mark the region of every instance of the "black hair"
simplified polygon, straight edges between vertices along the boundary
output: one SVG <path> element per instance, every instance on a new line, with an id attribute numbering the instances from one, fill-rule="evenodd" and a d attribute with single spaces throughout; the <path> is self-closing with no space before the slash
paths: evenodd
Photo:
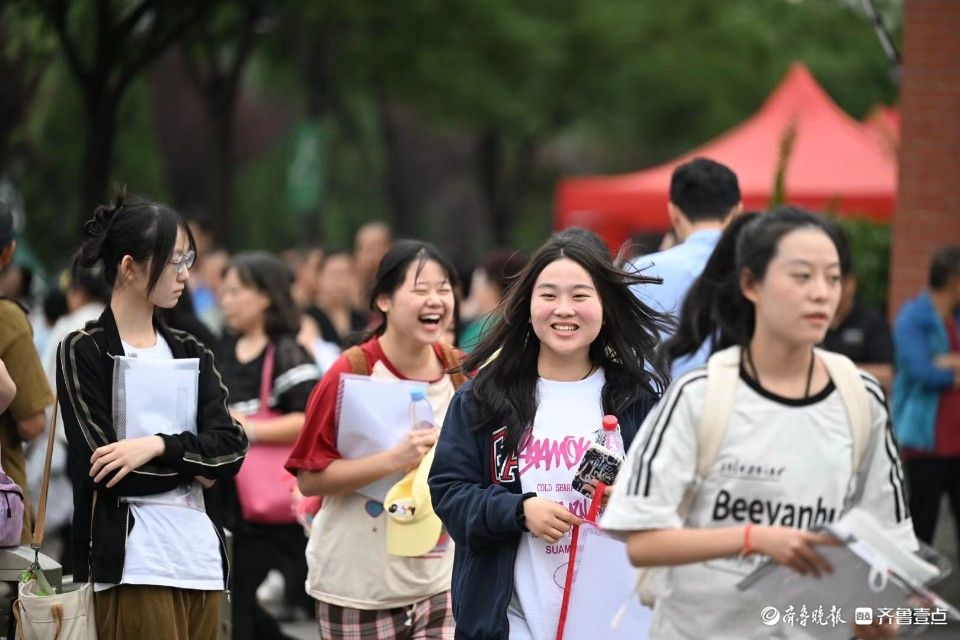
<path id="1" fill-rule="evenodd" d="M 172 256 L 175 247 L 178 230 L 183 230 L 188 239 L 190 249 L 196 252 L 196 246 L 192 233 L 180 214 L 171 208 L 142 198 L 127 196 L 121 191 L 111 205 L 98 205 L 92 218 L 84 224 L 83 229 L 88 238 L 81 246 L 74 259 L 74 267 L 92 268 L 102 262 L 103 276 L 108 285 L 115 286 L 119 266 L 124 256 L 129 255 L 140 265 L 150 265 L 147 292 L 152 292 Z"/>
<path id="2" fill-rule="evenodd" d="M 33 269 L 24 264 L 13 263 L 7 268 L 19 271 L 20 277 L 20 290 L 17 292 L 10 292 L 15 299 L 27 301 L 31 299 L 32 295 L 34 275 Z"/>
<path id="3" fill-rule="evenodd" d="M 726 227 L 700 275 L 691 285 L 684 299 L 679 316 L 679 322 L 676 333 L 664 344 L 659 356 L 665 366 L 682 356 L 695 354 L 709 337 L 714 340 L 713 346 L 716 351 L 731 346 L 735 341 L 722 331 L 722 323 L 717 319 L 721 315 L 719 308 L 731 305 L 733 300 L 741 296 L 739 289 L 739 278 L 732 275 L 738 273 L 736 267 L 736 243 L 743 228 L 761 214 L 754 212 L 746 212 L 733 219 Z"/>
<path id="4" fill-rule="evenodd" d="M 294 280 L 293 272 L 285 263 L 273 254 L 263 251 L 252 251 L 238 254 L 232 257 L 224 273 L 234 270 L 240 282 L 245 286 L 253 288 L 270 299 L 270 304 L 264 314 L 264 331 L 274 341 L 284 335 L 296 335 L 300 328 L 301 313 L 293 299 L 291 290 Z"/>
<path id="5" fill-rule="evenodd" d="M 824 222 L 826 229 L 833 240 L 838 252 L 841 276 L 845 278 L 855 274 L 852 251 L 850 246 L 848 234 L 844 229 L 836 220 L 829 218 L 825 218 Z"/>
<path id="6" fill-rule="evenodd" d="M 52 326 L 60 318 L 68 313 L 67 303 L 65 293 L 60 289 L 55 287 L 49 289 L 43 300 L 42 309 L 44 317 L 48 325 Z"/>
<path id="7" fill-rule="evenodd" d="M 604 413 L 618 414 L 647 393 L 660 394 L 669 382 L 669 373 L 665 368 L 652 362 L 659 340 L 659 333 L 671 326 L 668 318 L 649 307 L 631 292 L 630 285 L 659 284 L 661 279 L 619 269 L 613 265 L 608 254 L 574 236 L 557 234 L 536 251 L 511 287 L 505 299 L 494 314 L 497 320 L 483 335 L 478 345 L 462 365 L 462 371 L 478 371 L 471 391 L 477 407 L 477 428 L 488 432 L 507 426 L 506 448 L 509 453 L 519 453 L 531 431 L 537 407 L 536 391 L 540 343 L 529 322 L 534 285 L 541 272 L 551 263 L 564 258 L 574 261 L 590 274 L 603 306 L 603 322 L 599 335 L 590 346 L 589 355 L 592 365 L 604 367 L 606 381 L 602 394 Z"/>
<path id="8" fill-rule="evenodd" d="M 92 268 L 85 268 L 76 263 L 70 273 L 67 291 L 77 290 L 83 293 L 88 299 L 105 304 L 109 303 L 111 293 L 111 289 L 104 280 L 102 265 L 97 265 Z"/>
<path id="9" fill-rule="evenodd" d="M 452 320 L 450 328 L 453 334 L 453 342 L 452 346 L 459 348 L 460 342 L 460 337 L 463 326 L 460 307 L 461 307 L 461 295 L 456 288 L 454 290 L 454 303 L 452 311 Z"/>
<path id="10" fill-rule="evenodd" d="M 736 217 L 727 227 L 701 274 L 690 287 L 681 310 L 678 330 L 664 346 L 664 354 L 668 361 L 696 353 L 707 338 L 714 339 L 713 350 L 718 351 L 734 344 L 745 346 L 749 344 L 755 329 L 755 306 L 741 293 L 740 276 L 746 269 L 758 282 L 763 280 L 770 262 L 776 257 L 781 239 L 794 230 L 808 228 L 822 230 L 836 245 L 835 225 L 823 217 L 792 206 L 784 206 L 764 214 L 746 213 Z"/>
<path id="11" fill-rule="evenodd" d="M 559 239 L 563 239 L 578 240 L 588 244 L 599 252 L 613 259 L 613 256 L 609 248 L 600 236 L 593 231 L 582 227 L 571 227 L 555 233 L 553 237 Z"/>
<path id="12" fill-rule="evenodd" d="M 423 241 L 408 239 L 402 239 L 394 242 L 379 263 L 374 282 L 369 298 L 369 308 L 381 316 L 381 322 L 365 337 L 382 336 L 387 328 L 388 318 L 377 306 L 377 299 L 382 295 L 392 296 L 402 285 L 410 265 L 417 261 L 416 277 L 418 277 L 425 263 L 430 260 L 438 263 L 445 273 L 452 289 L 456 289 L 459 284 L 458 272 L 452 261 L 431 244 Z"/>
<path id="13" fill-rule="evenodd" d="M 736 174 L 726 166 L 706 158 L 696 158 L 677 167 L 672 174 L 670 189 L 670 201 L 681 210 L 686 218 L 691 221 L 712 220 L 723 220 L 742 199 Z"/>
<path id="14" fill-rule="evenodd" d="M 159 319 L 168 327 L 188 333 L 199 340 L 202 344 L 211 349 L 218 348 L 218 341 L 211 330 L 198 318 L 192 296 L 188 291 L 184 291 L 172 308 L 159 308 L 156 312 Z"/>
<path id="15" fill-rule="evenodd" d="M 192 224 L 201 231 L 212 236 L 215 230 L 211 219 L 208 213 L 200 210 L 187 212 L 186 220 L 188 224 Z"/>
<path id="16" fill-rule="evenodd" d="M 528 261 L 527 256 L 518 251 L 506 249 L 497 249 L 486 256 L 480 266 L 484 270 L 487 280 L 497 287 L 501 298 L 503 297 L 516 277 Z"/>
<path id="17" fill-rule="evenodd" d="M 960 246 L 947 246 L 936 251 L 932 257 L 930 262 L 928 282 L 930 288 L 936 290 L 941 289 L 946 286 L 951 277 L 960 277 Z"/>
<path id="18" fill-rule="evenodd" d="M 15 230 L 13 207 L 12 203 L 6 199 L 0 198 L 0 251 L 5 250 L 15 239 Z"/>

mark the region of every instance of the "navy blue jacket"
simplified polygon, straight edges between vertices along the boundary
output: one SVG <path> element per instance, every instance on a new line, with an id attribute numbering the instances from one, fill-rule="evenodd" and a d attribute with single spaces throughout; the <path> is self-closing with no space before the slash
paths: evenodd
<path id="1" fill-rule="evenodd" d="M 517 519 L 517 509 L 522 497 L 517 458 L 504 456 L 506 427 L 486 434 L 476 430 L 474 400 L 471 393 L 472 381 L 468 381 L 456 393 L 447 411 L 429 478 L 433 507 L 456 544 L 452 583 L 452 597 L 457 639 L 482 640 L 506 639 L 510 635 L 506 612 L 513 591 L 514 568 L 519 540 L 524 533 Z M 618 414 L 625 448 L 629 448 L 644 418 L 658 400 L 652 392 Z"/>

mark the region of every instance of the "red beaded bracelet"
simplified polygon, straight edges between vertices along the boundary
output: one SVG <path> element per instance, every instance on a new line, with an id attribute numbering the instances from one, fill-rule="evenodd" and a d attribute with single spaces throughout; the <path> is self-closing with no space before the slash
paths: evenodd
<path id="1" fill-rule="evenodd" d="M 751 555 L 754 551 L 753 547 L 750 540 L 750 533 L 754 525 L 753 524 L 749 524 L 744 527 L 743 542 L 743 546 L 741 556 L 746 556 Z"/>

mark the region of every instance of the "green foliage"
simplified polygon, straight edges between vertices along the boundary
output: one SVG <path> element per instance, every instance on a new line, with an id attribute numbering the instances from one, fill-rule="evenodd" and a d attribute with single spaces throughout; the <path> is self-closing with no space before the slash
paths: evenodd
<path id="1" fill-rule="evenodd" d="M 528 190 L 520 194 L 511 239 L 525 249 L 536 247 L 548 231 L 556 170 L 600 173 L 636 170 L 708 141 L 755 111 L 794 60 L 803 60 L 835 100 L 854 117 L 861 117 L 877 102 L 892 103 L 896 96 L 887 61 L 858 2 L 849 0 L 672 0 L 666 3 L 631 0 L 549 0 L 537 3 L 512 0 L 412 0 L 403 3 L 326 0 L 266 1 L 267 19 L 245 76 L 244 96 L 261 104 L 293 104 L 306 117 L 325 117 L 320 237 L 323 244 L 348 247 L 353 231 L 367 219 L 390 216 L 383 176 L 387 168 L 379 111 L 385 103 L 405 105 L 427 125 L 470 138 L 493 130 L 504 139 L 508 163 L 522 140 L 533 140 L 539 159 Z M 22 134 L 30 151 L 17 175 L 26 199 L 33 243 L 49 261 L 64 257 L 76 241 L 82 103 L 59 60 L 50 66 Z M 289 146 L 286 140 L 239 169 L 236 192 L 238 247 L 278 248 L 300 242 L 308 223 L 290 208 L 285 198 Z M 167 198 L 162 163 L 157 151 L 148 90 L 136 83 L 123 103 L 114 174 L 134 191 Z M 853 239 L 866 245 L 855 253 L 881 257 L 860 267 L 862 292 L 873 302 L 885 295 L 889 230 L 857 227 Z M 420 230 L 433 240 L 456 215 L 426 207 Z M 72 34 L 90 30 L 90 4 L 79 2 L 69 21 Z M 28 22 L 19 40 L 49 50 L 50 33 Z M 307 74 L 308 60 L 320 50 L 326 69 L 322 88 Z M 878 2 L 897 33 L 902 0 Z M 320 92 L 330 109 L 308 115 L 310 99 Z M 228 9 L 211 12 L 214 21 L 237 19 Z M 94 53 L 86 46 L 79 52 L 84 62 Z"/>
<path id="2" fill-rule="evenodd" d="M 886 312 L 888 301 L 889 275 L 889 264 L 891 241 L 890 225 L 876 223 L 864 218 L 845 218 L 836 220 L 845 231 L 849 241 L 853 262 L 853 267 L 858 279 L 858 295 L 868 305 Z"/>
<path id="3" fill-rule="evenodd" d="M 369 156 L 364 154 L 365 145 L 361 145 L 329 121 L 324 127 L 322 159 L 328 170 L 318 222 L 309 220 L 296 213 L 286 197 L 288 164 L 290 156 L 290 139 L 286 139 L 263 156 L 242 169 L 238 182 L 238 226 L 241 234 L 236 245 L 274 250 L 304 244 L 304 230 L 316 222 L 321 245 L 331 248 L 351 248 L 354 231 L 369 220 L 386 218 L 379 175 L 382 162 L 380 155 Z M 357 105 L 359 122 L 365 122 L 362 105 Z"/>
<path id="4" fill-rule="evenodd" d="M 53 269 L 65 266 L 81 238 L 82 220 L 78 219 L 77 209 L 79 201 L 78 174 L 83 141 L 79 119 L 82 109 L 79 93 L 61 65 L 55 65 L 47 73 L 29 120 L 25 127 L 25 141 L 30 151 L 29 162 L 16 173 L 24 198 L 27 216 L 26 237 L 41 259 Z M 118 185 L 127 185 L 129 191 L 162 200 L 168 199 L 153 125 L 150 93 L 144 81 L 137 81 L 131 87 L 120 107 L 117 153 L 113 181 Z"/>

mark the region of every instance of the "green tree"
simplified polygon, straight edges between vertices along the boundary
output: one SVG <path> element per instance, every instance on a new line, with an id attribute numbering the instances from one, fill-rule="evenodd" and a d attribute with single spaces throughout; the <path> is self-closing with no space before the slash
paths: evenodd
<path id="1" fill-rule="evenodd" d="M 117 131 L 117 114 L 123 97 L 133 81 L 148 65 L 199 21 L 209 4 L 205 2 L 140 0 L 136 2 L 102 0 L 92 3 L 63 0 L 31 0 L 56 35 L 66 65 L 79 87 L 83 99 L 84 127 L 84 148 L 80 165 L 80 215 L 88 213 L 104 198 L 111 175 Z"/>
<path id="2" fill-rule="evenodd" d="M 343 103 L 342 95 L 366 95 L 379 112 L 385 192 L 399 229 L 412 230 L 418 212 L 403 176 L 410 168 L 396 137 L 398 104 L 434 125 L 469 134 L 475 139 L 475 177 L 488 217 L 491 238 L 499 244 L 511 237 L 510 227 L 520 217 L 531 188 L 548 189 L 557 173 L 543 170 L 545 152 L 557 159 L 557 143 L 565 146 L 558 163 L 567 170 L 625 171 L 663 160 L 709 139 L 753 112 L 795 59 L 805 60 L 842 106 L 855 115 L 863 115 L 875 102 L 896 96 L 886 63 L 870 25 L 857 5 L 830 0 L 742 0 L 720 4 L 712 0 L 679 0 L 668 3 L 639 3 L 632 0 L 570 0 L 536 4 L 499 0 L 451 4 L 438 0 L 414 0 L 401 9 L 387 3 L 313 3 L 309 18 L 296 23 L 304 32 L 322 35 L 329 104 Z"/>
<path id="3" fill-rule="evenodd" d="M 203 99 L 205 113 L 213 144 L 214 197 L 211 214 L 216 236 L 228 240 L 233 239 L 236 163 L 235 151 L 236 133 L 236 105 L 242 84 L 243 73 L 253 51 L 258 27 L 264 16 L 265 3 L 260 0 L 244 0 L 236 3 L 220 3 L 187 37 L 184 44 L 184 58 L 188 71 Z"/>

